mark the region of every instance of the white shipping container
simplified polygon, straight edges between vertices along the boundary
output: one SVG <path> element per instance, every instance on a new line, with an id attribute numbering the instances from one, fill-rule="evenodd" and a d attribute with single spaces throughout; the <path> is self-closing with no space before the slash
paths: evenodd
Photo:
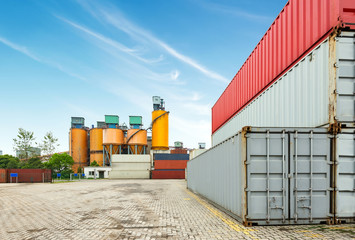
<path id="1" fill-rule="evenodd" d="M 273 127 L 325 127 L 330 124 L 339 123 L 347 127 L 355 127 L 355 32 L 343 32 L 335 37 L 330 37 L 323 42 L 318 46 L 248 105 L 240 112 L 232 118 L 215 132 L 212 136 L 212 146 L 216 145 L 240 131 L 242 127 L 246 126 Z"/>

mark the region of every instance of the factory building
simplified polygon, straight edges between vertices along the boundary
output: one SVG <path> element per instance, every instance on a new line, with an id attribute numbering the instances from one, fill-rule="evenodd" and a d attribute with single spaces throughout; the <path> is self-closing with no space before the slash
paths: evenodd
<path id="1" fill-rule="evenodd" d="M 153 103 L 152 120 L 150 125 L 147 129 L 143 128 L 142 116 L 129 116 L 129 128 L 124 123 L 120 125 L 119 115 L 105 115 L 105 122 L 98 121 L 96 127 L 89 128 L 85 126 L 85 119 L 82 117 L 72 117 L 69 135 L 70 155 L 74 158 L 73 172 L 85 172 L 86 176 L 91 177 L 87 173 L 92 173 L 94 170 L 89 166 L 95 162 L 100 166 L 95 168 L 95 172 L 93 176 L 99 175 L 99 177 L 106 176 L 112 178 L 185 178 L 185 169 L 189 156 L 187 150 L 183 148 L 183 143 L 176 141 L 174 147 L 169 147 L 169 112 L 165 110 L 165 100 L 157 96 L 152 97 Z M 158 155 L 159 161 L 158 166 L 155 168 L 155 160 Z M 148 131 L 151 131 L 151 136 L 148 136 Z M 162 153 L 164 157 L 161 159 Z"/>
<path id="2" fill-rule="evenodd" d="M 109 176 L 109 174 L 112 169 L 111 167 L 96 167 L 86 166 L 88 167 L 84 167 L 84 173 L 87 178 L 96 179 L 101 179 L 106 178 L 106 180 Z"/>

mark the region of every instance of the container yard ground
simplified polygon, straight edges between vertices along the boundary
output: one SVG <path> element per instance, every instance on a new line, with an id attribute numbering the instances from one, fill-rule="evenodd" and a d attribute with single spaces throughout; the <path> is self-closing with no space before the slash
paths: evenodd
<path id="1" fill-rule="evenodd" d="M 256 227 L 246 228 L 202 199 L 188 191 L 184 180 L 102 180 L 98 181 L 88 181 L 72 182 L 64 184 L 0 184 L 0 239 L 351 239 L 355 238 L 355 224 L 348 224 L 331 226 L 327 225 L 281 226 Z"/>

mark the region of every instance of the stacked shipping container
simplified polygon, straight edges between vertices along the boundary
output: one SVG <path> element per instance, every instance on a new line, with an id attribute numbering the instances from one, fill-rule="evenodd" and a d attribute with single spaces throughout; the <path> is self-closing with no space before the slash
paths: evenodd
<path id="1" fill-rule="evenodd" d="M 187 171 L 188 187 L 226 209 L 245 224 L 288 224 L 317 223 L 355 222 L 355 150 L 355 0 L 290 0 L 218 100 L 212 109 L 212 148 L 189 161 Z"/>
<path id="2" fill-rule="evenodd" d="M 347 31 L 336 32 L 332 37 L 327 38 L 318 45 L 311 52 L 298 62 L 274 83 L 226 123 L 213 133 L 212 138 L 213 145 L 216 145 L 237 132 L 244 126 L 293 127 L 318 127 L 336 123 L 341 123 L 343 127 L 355 127 L 355 40 L 355 32 Z"/>
<path id="3" fill-rule="evenodd" d="M 355 2 L 351 0 L 291 0 L 286 5 L 259 43 L 215 104 L 212 109 L 212 133 L 214 133 L 225 124 L 228 120 L 241 111 L 259 95 L 284 74 L 307 54 L 333 33 L 334 28 L 353 30 L 355 29 Z M 329 119 L 330 123 L 336 122 L 336 119 Z"/>
<path id="4" fill-rule="evenodd" d="M 187 154 L 169 154 L 159 153 L 161 154 L 156 153 L 155 155 L 154 153 L 154 170 L 152 170 L 152 179 L 185 179 L 185 170 L 189 159 L 189 155 Z"/>

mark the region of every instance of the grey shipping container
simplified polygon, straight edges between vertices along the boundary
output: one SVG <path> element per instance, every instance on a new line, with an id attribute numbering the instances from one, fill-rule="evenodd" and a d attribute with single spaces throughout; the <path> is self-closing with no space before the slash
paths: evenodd
<path id="1" fill-rule="evenodd" d="M 354 190 L 339 191 L 337 197 L 347 202 L 347 206 L 339 207 L 333 210 L 334 202 L 334 188 L 332 184 L 333 158 L 332 144 L 335 138 L 326 129 L 318 128 L 285 128 L 263 128 L 245 127 L 242 131 L 217 145 L 188 162 L 187 167 L 187 183 L 189 189 L 203 196 L 224 209 L 237 219 L 249 226 L 254 224 L 265 225 L 296 224 L 313 224 L 325 222 L 334 222 L 336 213 L 346 216 L 353 214 L 352 210 L 355 206 L 355 201 L 349 202 Z M 355 153 L 350 153 L 348 147 L 340 155 L 347 155 L 347 161 L 354 158 Z M 354 168 L 348 173 L 343 173 L 354 176 Z"/>
<path id="2" fill-rule="evenodd" d="M 340 133 L 336 135 L 335 142 L 335 164 L 334 173 L 335 198 L 336 200 L 333 207 L 335 209 L 334 213 L 338 222 L 355 222 L 355 129 L 343 129 Z"/>
<path id="3" fill-rule="evenodd" d="M 212 134 L 212 146 L 216 145 L 240 131 L 242 127 L 246 126 L 271 127 L 327 127 L 332 124 L 340 124 L 344 127 L 355 127 L 355 32 L 345 31 L 341 32 L 335 32 L 316 47 L 306 56 L 290 69 L 242 110 Z"/>

